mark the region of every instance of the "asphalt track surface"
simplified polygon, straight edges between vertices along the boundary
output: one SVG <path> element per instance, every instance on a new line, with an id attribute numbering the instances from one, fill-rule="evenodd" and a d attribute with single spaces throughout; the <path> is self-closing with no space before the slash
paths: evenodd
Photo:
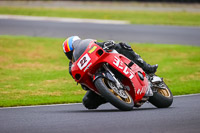
<path id="1" fill-rule="evenodd" d="M 4 19 L 0 19 L 0 35 L 24 35 L 28 36 L 47 37 L 51 37 L 66 38 L 73 35 L 77 35 L 83 38 L 88 38 L 106 40 L 110 40 L 141 43 L 171 44 L 194 45 L 200 46 L 200 27 L 190 27 L 168 26 L 164 26 L 142 25 L 132 25 L 128 24 L 124 25 L 114 24 L 105 24 L 83 23 L 68 23 L 48 21 L 32 21 L 24 20 Z"/>
<path id="2" fill-rule="evenodd" d="M 194 96 L 175 97 L 172 106 L 169 108 L 160 109 L 156 108 L 150 104 L 146 103 L 140 108 L 135 108 L 134 110 L 126 112 L 120 111 L 115 108 L 109 104 L 102 105 L 96 110 L 88 110 L 84 108 L 82 104 L 63 105 L 51 106 L 24 107 L 20 108 L 6 108 L 0 109 L 0 133 L 146 133 L 200 133 L 200 95 L 192 95 Z"/>

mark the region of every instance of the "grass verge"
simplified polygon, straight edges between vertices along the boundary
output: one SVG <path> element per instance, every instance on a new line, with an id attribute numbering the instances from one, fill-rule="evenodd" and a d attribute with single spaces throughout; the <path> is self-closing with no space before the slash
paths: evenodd
<path id="1" fill-rule="evenodd" d="M 77 85 L 68 73 L 68 61 L 62 50 L 62 43 L 65 39 L 47 38 L 30 37 L 16 36 L 18 37 L 10 36 L 0 36 L 0 107 L 43 104 L 66 103 L 81 102 L 82 98 L 85 93 L 85 91 L 81 89 L 80 85 Z M 157 74 L 164 78 L 174 95 L 188 94 L 195 93 L 200 93 L 200 47 L 191 46 L 171 45 L 140 44 L 133 44 L 132 47 L 147 61 L 151 64 L 159 63 L 159 68 Z"/>
<path id="2" fill-rule="evenodd" d="M 111 10 L 90 10 L 76 9 L 50 8 L 37 8 L 7 7 L 0 7 L 0 14 L 24 15 L 37 16 L 59 17 L 81 18 L 94 19 L 98 19 L 119 20 L 126 20 L 130 22 L 132 24 L 150 24 L 171 25 L 192 26 L 200 26 L 200 13 L 188 12 L 183 11 L 181 12 L 169 12 L 141 11 L 121 11 Z"/>

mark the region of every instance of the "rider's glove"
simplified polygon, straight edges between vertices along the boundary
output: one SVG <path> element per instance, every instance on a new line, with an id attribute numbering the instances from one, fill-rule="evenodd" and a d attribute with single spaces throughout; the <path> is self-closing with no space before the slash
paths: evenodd
<path id="1" fill-rule="evenodd" d="M 103 49 L 106 50 L 110 50 L 114 49 L 115 45 L 115 42 L 113 40 L 109 40 L 103 43 Z"/>

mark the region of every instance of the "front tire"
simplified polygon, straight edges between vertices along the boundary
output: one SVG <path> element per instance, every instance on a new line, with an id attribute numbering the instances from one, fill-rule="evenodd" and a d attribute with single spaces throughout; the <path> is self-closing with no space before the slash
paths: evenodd
<path id="1" fill-rule="evenodd" d="M 129 111 L 133 109 L 134 103 L 131 97 L 127 91 L 125 89 L 124 92 L 127 97 L 128 98 L 124 98 L 119 95 L 112 90 L 107 83 L 108 82 L 112 82 L 110 81 L 109 81 L 103 78 L 99 78 L 97 79 L 96 79 L 95 83 L 94 83 L 97 89 L 102 96 L 109 102 L 114 106 L 119 109 L 123 111 Z"/>
<path id="2" fill-rule="evenodd" d="M 172 93 L 166 84 L 163 82 L 163 83 L 166 87 L 165 89 L 159 88 L 158 87 L 157 92 L 154 92 L 153 96 L 149 98 L 149 102 L 155 106 L 159 108 L 166 108 L 170 106 L 171 106 L 171 105 L 173 101 L 173 95 Z"/>

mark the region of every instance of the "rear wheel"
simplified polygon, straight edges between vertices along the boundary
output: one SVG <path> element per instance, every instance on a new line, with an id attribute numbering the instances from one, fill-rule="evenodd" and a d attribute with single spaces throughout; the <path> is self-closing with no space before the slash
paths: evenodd
<path id="1" fill-rule="evenodd" d="M 103 78 L 99 78 L 95 81 L 95 85 L 100 94 L 109 102 L 114 106 L 119 109 L 124 111 L 128 111 L 133 109 L 134 103 L 131 97 L 127 91 L 128 90 L 124 90 L 118 89 L 114 82 L 108 80 Z"/>
<path id="2" fill-rule="evenodd" d="M 162 83 L 163 85 L 161 86 L 165 86 L 165 90 L 164 88 L 157 88 L 157 92 L 154 92 L 153 96 L 149 98 L 149 102 L 153 104 L 155 106 L 159 108 L 166 108 L 170 106 L 172 104 L 173 100 L 173 95 L 167 85 L 163 82 Z"/>

